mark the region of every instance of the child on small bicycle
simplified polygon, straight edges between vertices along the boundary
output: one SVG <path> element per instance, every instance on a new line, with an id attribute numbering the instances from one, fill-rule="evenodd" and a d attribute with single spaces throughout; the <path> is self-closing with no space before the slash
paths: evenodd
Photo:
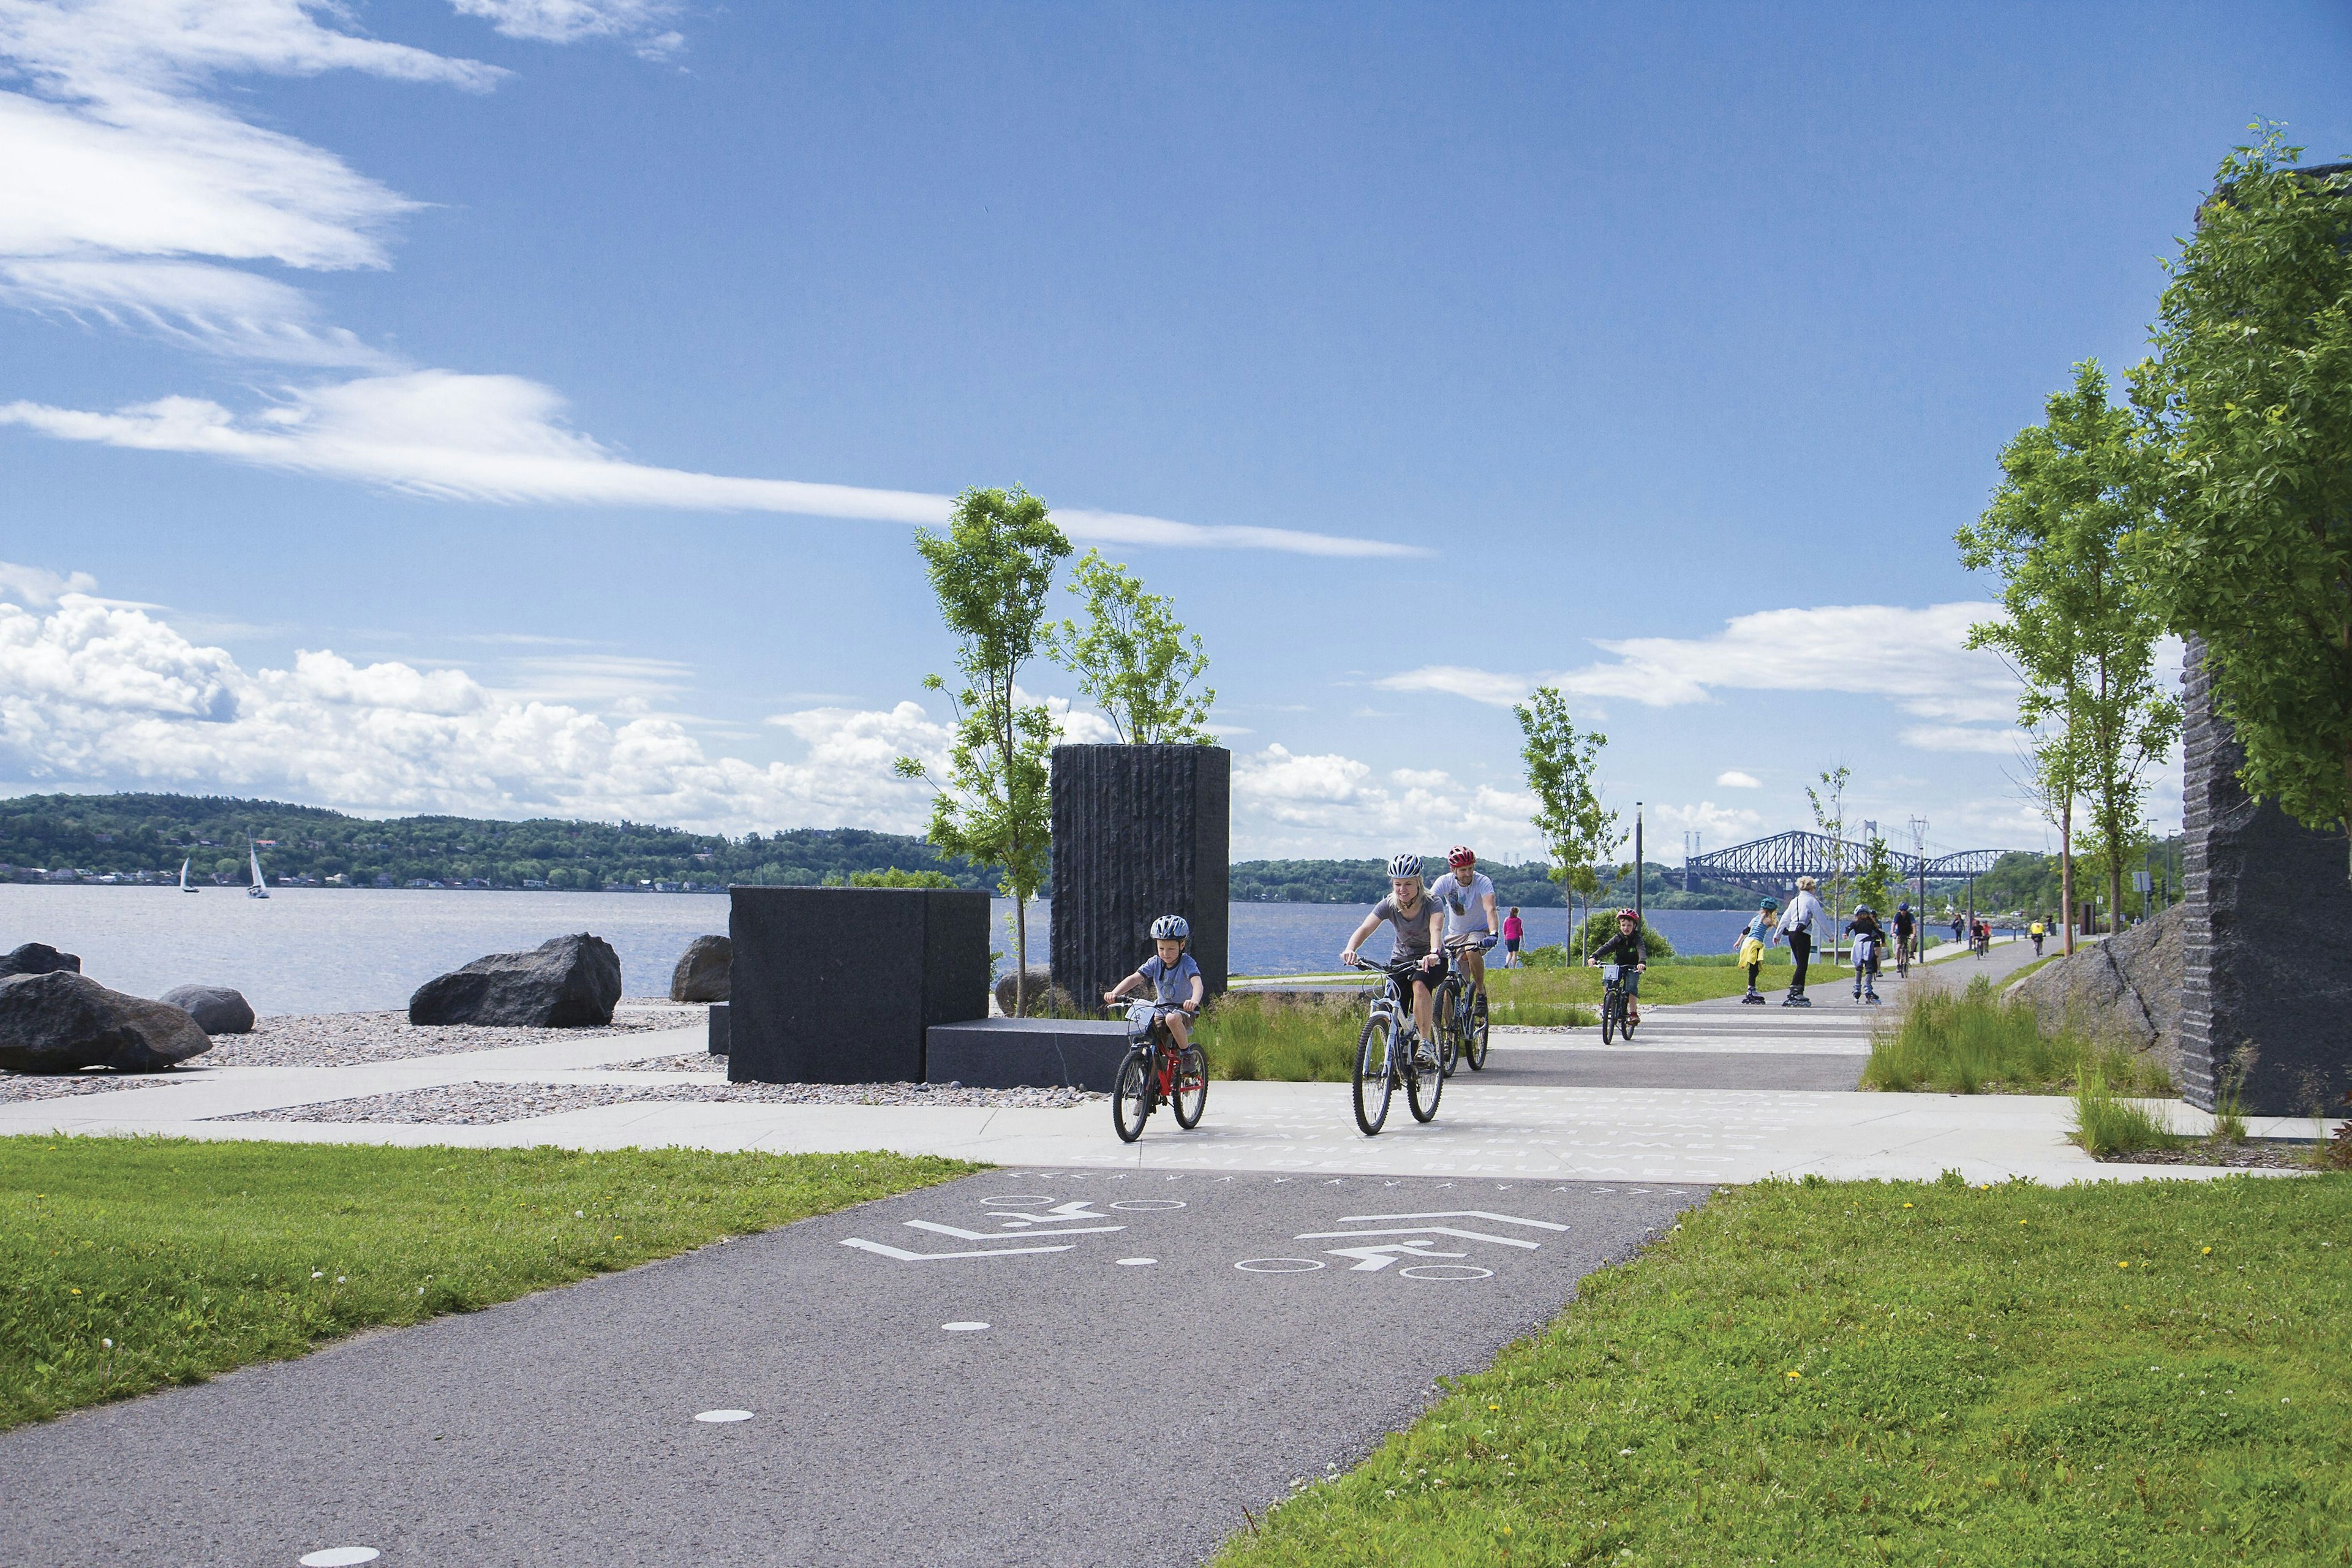
<path id="1" fill-rule="evenodd" d="M 1629 1026 L 1638 1026 L 1641 1020 L 1638 1004 L 1640 974 L 1645 964 L 1638 915 L 1634 910 L 1626 908 L 1617 910 L 1618 935 L 1589 953 L 1588 967 L 1612 962 L 1619 965 L 1619 985 L 1626 999 L 1626 1018 Z"/>
<path id="2" fill-rule="evenodd" d="M 1180 1052 L 1189 1046 L 1189 1024 L 1202 1004 L 1205 980 L 1195 960 L 1188 953 L 1189 922 L 1181 916 L 1170 914 L 1156 918 L 1150 930 L 1157 952 L 1103 997 L 1106 1005 L 1113 1005 L 1130 992 L 1147 984 L 1153 986 L 1173 1043 Z"/>

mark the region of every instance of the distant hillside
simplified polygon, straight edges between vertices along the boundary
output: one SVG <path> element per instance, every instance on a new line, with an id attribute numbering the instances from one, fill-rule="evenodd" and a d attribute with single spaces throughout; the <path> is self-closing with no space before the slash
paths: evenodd
<path id="1" fill-rule="evenodd" d="M 1276 860 L 1234 863 L 1231 876 L 1231 898 L 1236 901 L 1371 903 L 1389 891 L 1385 860 Z M 1643 879 L 1643 903 L 1657 908 L 1743 908 L 1752 896 L 1735 885 L 1694 879 L 1689 891 L 1684 890 L 1681 870 L 1649 862 Z M 1512 865 L 1483 861 L 1480 868 L 1494 882 L 1499 905 L 1529 908 L 1566 907 L 1560 885 L 1549 880 L 1549 867 L 1540 861 Z M 1632 879 L 1604 870 L 1597 903 L 1633 901 Z M 1431 876 L 1444 872 L 1443 854 L 1425 858 Z"/>

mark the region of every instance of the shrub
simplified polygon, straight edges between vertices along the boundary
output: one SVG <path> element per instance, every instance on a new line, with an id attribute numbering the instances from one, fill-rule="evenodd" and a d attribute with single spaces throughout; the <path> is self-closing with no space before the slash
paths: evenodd
<path id="1" fill-rule="evenodd" d="M 2173 1131 L 2162 1107 L 2117 1097 L 2109 1087 L 2103 1072 L 2095 1065 L 2083 1068 L 2074 1096 L 2075 1142 L 2093 1156 L 2102 1158 L 2147 1150 L 2178 1148 L 2189 1141 Z"/>
<path id="2" fill-rule="evenodd" d="M 1585 921 L 1582 927 L 1582 942 L 1578 949 L 1579 952 L 1588 952 L 1613 939 L 1617 933 L 1615 910 L 1595 910 Z M 1644 918 L 1640 927 L 1647 959 L 1652 962 L 1674 958 L 1677 950 Z"/>
<path id="3" fill-rule="evenodd" d="M 2030 1004 L 1999 999 L 1985 978 L 1979 975 L 1960 994 L 1922 987 L 1908 994 L 1895 1025 L 1875 1038 L 1862 1079 L 1864 1087 L 1898 1092 L 1918 1089 L 1972 1094 L 1990 1085 L 2012 1089 L 2060 1088 L 2078 1082 L 2086 1069 L 2098 1071 L 2104 1082 L 2143 1092 L 2167 1093 L 2171 1087 L 2168 1072 L 2154 1059 L 2112 1045 L 2101 1045 L 2075 1028 L 2046 1031 Z"/>
<path id="4" fill-rule="evenodd" d="M 1229 992 L 1210 1001 L 1194 1030 L 1213 1079 L 1342 1082 L 1351 1079 L 1355 1052 L 1366 1015 L 1364 999 L 1337 995 L 1275 995 L 1248 992 Z"/>

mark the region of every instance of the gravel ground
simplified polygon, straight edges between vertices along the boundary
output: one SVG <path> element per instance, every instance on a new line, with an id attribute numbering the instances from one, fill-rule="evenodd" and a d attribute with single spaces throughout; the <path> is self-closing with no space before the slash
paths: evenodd
<path id="1" fill-rule="evenodd" d="M 452 1125 L 488 1125 L 622 1103 L 709 1101 L 765 1104 L 931 1106 L 1060 1109 L 1102 1100 L 1107 1096 L 1067 1089 L 967 1089 L 905 1083 L 856 1085 L 691 1084 L 605 1085 L 469 1083 L 290 1107 L 210 1119 L 222 1121 L 278 1121 Z"/>
<path id="2" fill-rule="evenodd" d="M 2099 1157 L 2107 1163 L 2273 1169 L 2311 1169 L 2315 1142 L 2299 1140 L 2263 1139 L 2234 1144 L 2219 1144 L 2202 1140 L 2178 1149 L 2140 1151 Z"/>
<path id="3" fill-rule="evenodd" d="M 644 1071 L 712 1072 L 724 1075 L 728 1069 L 728 1057 L 724 1054 L 712 1054 L 707 1051 L 654 1058 L 623 1063 L 614 1064 L 614 1070 Z"/>
<path id="4" fill-rule="evenodd" d="M 403 1012 L 369 1012 L 261 1017 L 250 1035 L 217 1037 L 198 1061 L 205 1067 L 324 1067 L 352 1066 L 558 1040 L 587 1038 L 700 1025 L 708 1016 L 706 1006 L 625 997 L 616 1007 L 612 1024 L 602 1027 L 549 1028 L 465 1026 L 411 1026 Z"/>
<path id="5" fill-rule="evenodd" d="M 0 1075 L 0 1103 L 29 1101 L 121 1089 L 153 1087 L 174 1081 L 173 1076 L 168 1073 L 119 1074 L 108 1070 L 60 1075 Z"/>

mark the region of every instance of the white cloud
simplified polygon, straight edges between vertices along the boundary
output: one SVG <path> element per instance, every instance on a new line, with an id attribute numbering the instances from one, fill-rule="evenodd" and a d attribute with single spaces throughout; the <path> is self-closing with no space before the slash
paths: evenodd
<path id="1" fill-rule="evenodd" d="M 1538 847 L 1528 823 L 1533 803 L 1524 795 L 1482 784 L 1463 784 L 1443 772 L 1395 769 L 1388 774 L 1389 788 L 1375 781 L 1370 764 L 1339 754 L 1296 754 L 1277 743 L 1259 752 L 1234 753 L 1233 776 L 1234 853 L 1239 857 L 1328 856 L 1384 857 L 1400 850 L 1427 851 L 1452 842 L 1468 842 L 1493 858 L 1534 854 Z"/>
<path id="2" fill-rule="evenodd" d="M 1596 641 L 1614 659 L 1537 677 L 1448 666 L 1427 667 L 1387 677 L 1375 684 L 1389 689 L 1443 691 L 1497 706 L 1513 702 L 1540 681 L 1577 695 L 1629 699 L 1655 708 L 1714 701 L 1717 690 L 1822 691 L 1885 697 L 1911 717 L 1942 721 L 1908 731 L 1941 749 L 2003 749 L 2012 733 L 2018 682 L 1996 654 L 1966 648 L 1969 627 L 1998 614 L 1998 605 L 1979 601 L 1921 606 L 1855 605 L 1768 610 L 1735 617 L 1717 635 L 1696 638 L 1653 637 Z"/>
<path id="3" fill-rule="evenodd" d="M 1654 802 L 1644 807 L 1649 832 L 1645 837 L 1645 855 L 1659 863 L 1678 864 L 1675 846 L 1683 830 L 1696 830 L 1713 848 L 1723 848 L 1763 836 L 1765 821 L 1759 812 L 1746 808 L 1720 807 L 1711 801 L 1703 800 L 1694 805 L 1680 805 Z"/>
<path id="4" fill-rule="evenodd" d="M 68 593 L 89 594 L 97 586 L 96 580 L 84 572 L 62 575 L 46 569 L 0 562 L 0 596 L 37 608 L 47 608 L 55 605 L 61 595 Z"/>
<path id="5" fill-rule="evenodd" d="M 238 358 L 315 366 L 391 368 L 394 357 L 363 343 L 346 330 L 320 325 L 309 297 L 287 285 L 228 268 L 186 261 L 36 259 L 0 263 L 0 304 L 142 333 L 185 349 Z"/>
<path id="6" fill-rule="evenodd" d="M 489 20 L 498 33 L 514 38 L 564 44 L 593 38 L 614 38 L 631 43 L 643 57 L 665 58 L 684 46 L 683 36 L 666 26 L 681 9 L 677 0 L 450 0 L 457 13 Z"/>
<path id="7" fill-rule="evenodd" d="M 1727 770 L 1719 774 L 1716 782 L 1718 787 L 1751 789 L 1761 787 L 1761 781 L 1748 773 L 1738 770 Z"/>
<path id="8" fill-rule="evenodd" d="M 720 511 L 756 511 L 934 525 L 947 522 L 953 502 L 943 495 L 698 473 L 633 463 L 562 422 L 562 399 L 551 388 L 522 378 L 425 370 L 287 391 L 280 401 L 243 419 L 212 400 L 173 396 L 107 413 L 82 412 L 21 401 L 0 405 L 0 425 L 16 424 L 54 437 L 131 449 L 205 455 L 258 467 L 362 481 L 427 497 L 493 503 L 551 502 Z M 1313 555 L 1389 556 L 1415 552 L 1408 546 L 1286 530 L 1202 525 L 1068 508 L 1054 514 L 1065 532 L 1082 542 L 1272 550 Z"/>

